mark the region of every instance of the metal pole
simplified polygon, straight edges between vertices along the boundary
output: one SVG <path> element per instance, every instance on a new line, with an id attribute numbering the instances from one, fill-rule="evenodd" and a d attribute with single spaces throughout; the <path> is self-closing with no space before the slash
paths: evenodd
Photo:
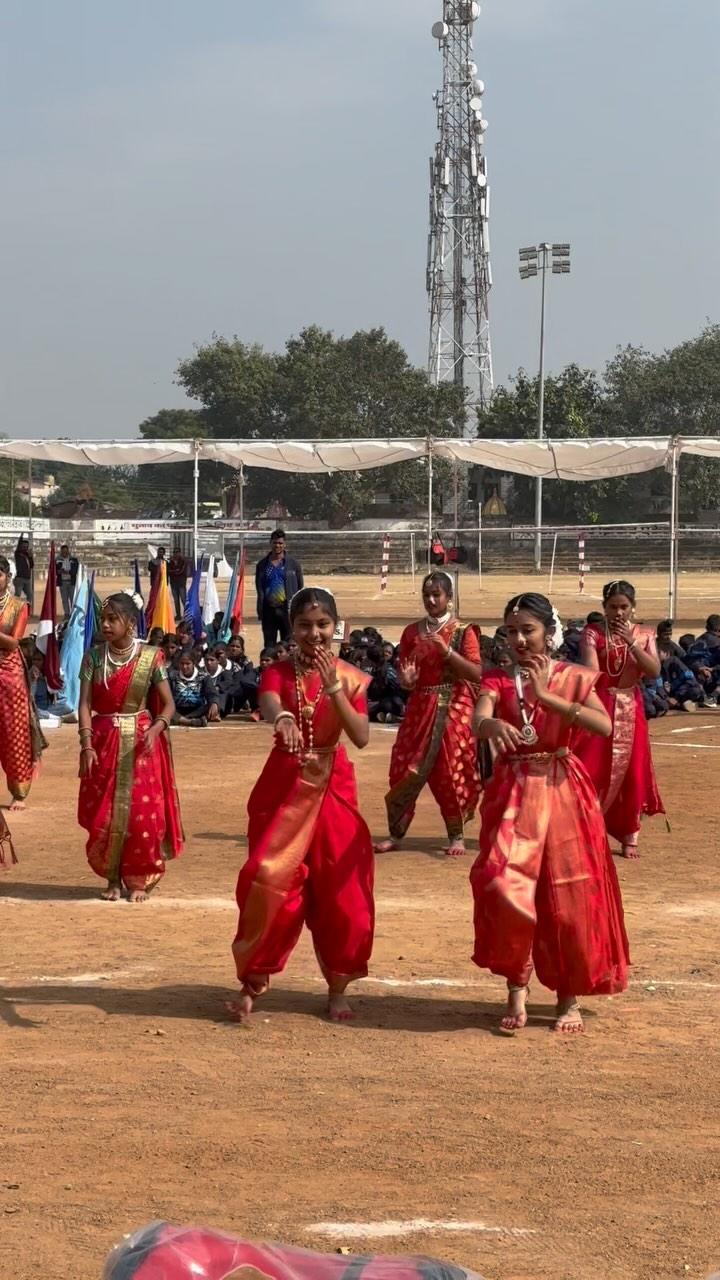
<path id="1" fill-rule="evenodd" d="M 34 561 L 33 530 L 32 495 L 32 485 L 33 477 L 32 460 L 28 460 L 28 537 L 31 555 Z M 30 616 L 34 611 L 34 584 L 35 578 L 34 563 L 30 575 L 30 598 L 28 602 L 29 606 Z"/>
<path id="2" fill-rule="evenodd" d="M 479 584 L 482 584 L 482 503 L 478 503 L 478 576 Z"/>
<path id="3" fill-rule="evenodd" d="M 245 484 L 244 469 L 244 465 L 241 461 L 239 472 L 239 508 L 241 529 L 244 529 L 244 488 Z"/>
<path id="4" fill-rule="evenodd" d="M 676 617 L 677 603 L 677 535 L 678 513 L 678 449 L 673 441 L 671 463 L 671 500 L 670 523 L 670 558 L 668 591 L 669 601 L 669 616 L 672 620 Z"/>
<path id="5" fill-rule="evenodd" d="M 431 557 L 431 552 L 433 533 L 433 455 L 432 442 L 430 437 L 428 437 L 427 446 L 428 470 L 428 527 L 427 550 L 427 557 L 428 569 L 432 568 Z"/>
<path id="6" fill-rule="evenodd" d="M 11 459 L 10 468 L 10 484 L 9 513 L 12 518 L 14 514 L 14 502 L 15 480 L 15 463 L 14 459 Z"/>
<path id="7" fill-rule="evenodd" d="M 416 588 L 415 540 L 415 533 L 411 531 L 410 536 L 411 571 L 413 594 Z"/>
<path id="8" fill-rule="evenodd" d="M 554 577 L 554 570 L 555 566 L 558 537 L 558 532 L 554 533 L 552 553 L 549 581 L 548 594 L 550 595 L 552 592 Z"/>
<path id="9" fill-rule="evenodd" d="M 197 439 L 194 442 L 194 467 L 193 474 L 194 486 L 193 509 L 193 563 L 195 568 L 197 568 L 198 560 L 198 548 L 199 544 L 198 531 L 198 502 L 199 480 L 199 445 Z"/>
<path id="10" fill-rule="evenodd" d="M 546 280 L 546 276 L 550 246 L 542 243 L 540 250 L 542 256 L 541 273 L 541 311 L 538 412 L 538 427 L 537 432 L 538 440 L 542 441 L 544 437 L 544 403 L 545 347 Z M 542 514 L 543 508 L 542 477 L 538 476 L 536 480 L 535 513 L 535 524 L 536 530 L 534 559 L 536 572 L 540 572 L 542 563 Z"/>

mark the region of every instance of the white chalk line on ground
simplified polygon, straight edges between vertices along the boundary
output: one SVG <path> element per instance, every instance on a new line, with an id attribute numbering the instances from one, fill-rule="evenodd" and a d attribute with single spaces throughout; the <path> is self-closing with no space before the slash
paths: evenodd
<path id="1" fill-rule="evenodd" d="M 237 912 L 237 906 L 231 895 L 224 897 L 170 897 L 157 893 L 146 906 L 153 908 L 203 909 L 232 912 Z M 437 905 L 437 896 L 432 902 L 428 900 L 405 898 L 376 898 L 375 903 L 377 909 L 422 910 Z M 68 895 L 68 897 L 54 899 L 55 903 L 86 908 L 100 908 L 104 910 L 121 910 L 128 904 L 121 900 L 116 903 L 109 903 L 98 897 L 88 897 L 78 898 Z M 37 899 L 12 897 L 4 894 L 0 896 L 0 906 L 4 904 L 12 906 L 37 905 Z"/>
<path id="2" fill-rule="evenodd" d="M 682 735 L 690 733 L 713 730 L 717 727 L 716 724 L 709 723 L 702 725 L 696 725 L 670 730 L 670 733 L 674 735 Z"/>
<path id="3" fill-rule="evenodd" d="M 479 1221 L 434 1220 L 421 1218 L 406 1220 L 391 1220 L 371 1222 L 322 1222 L 306 1226 L 305 1231 L 309 1234 L 321 1235 L 333 1240 L 366 1240 L 405 1237 L 415 1234 L 444 1232 L 453 1233 L 491 1234 L 509 1238 L 522 1238 L 536 1235 L 537 1231 L 531 1228 L 495 1226 Z"/>
<path id="4" fill-rule="evenodd" d="M 29 975 L 12 978 L 0 974 L 0 984 L 11 987 L 27 983 L 42 985 L 56 985 L 93 986 L 103 982 L 111 983 L 116 979 L 145 976 L 158 972 L 146 965 L 133 969 L 96 973 L 53 975 Z M 500 980 L 491 978 L 468 980 L 437 977 L 403 979 L 370 975 L 363 980 L 363 985 L 378 985 L 398 990 L 407 989 L 436 989 L 490 991 L 497 992 L 502 990 L 499 985 Z M 720 990 L 720 982 L 711 982 L 681 979 L 647 977 L 629 980 L 629 986 L 649 989 L 666 988 L 670 989 L 679 988 L 691 990 Z M 315 986 L 325 985 L 318 974 L 292 975 L 292 979 Z M 614 996 L 607 999 L 618 999 Z"/>
<path id="5" fill-rule="evenodd" d="M 652 749 L 663 748 L 705 750 L 716 751 L 720 750 L 720 745 L 696 742 L 683 742 L 681 743 L 668 741 L 664 741 L 660 739 L 652 739 Z"/>

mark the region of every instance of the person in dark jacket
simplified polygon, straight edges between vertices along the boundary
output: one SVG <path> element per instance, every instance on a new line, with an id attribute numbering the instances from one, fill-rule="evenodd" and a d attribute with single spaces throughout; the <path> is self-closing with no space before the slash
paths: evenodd
<path id="1" fill-rule="evenodd" d="M 272 647 L 278 640 L 288 642 L 291 636 L 288 607 L 291 599 L 305 585 L 300 563 L 287 554 L 285 531 L 277 528 L 270 536 L 270 553 L 257 563 L 255 576 L 257 596 L 257 615 L 262 627 L 264 647 Z"/>
<path id="2" fill-rule="evenodd" d="M 14 557 L 15 563 L 14 594 L 19 597 L 24 596 L 32 607 L 32 582 L 34 563 L 34 558 L 31 551 L 29 540 L 25 535 L 21 535 L 16 546 Z"/>
<path id="3" fill-rule="evenodd" d="M 60 592 L 64 617 L 66 621 L 71 617 L 79 567 L 78 558 L 70 553 L 70 547 L 64 543 L 60 548 L 60 552 L 56 562 L 56 581 Z"/>

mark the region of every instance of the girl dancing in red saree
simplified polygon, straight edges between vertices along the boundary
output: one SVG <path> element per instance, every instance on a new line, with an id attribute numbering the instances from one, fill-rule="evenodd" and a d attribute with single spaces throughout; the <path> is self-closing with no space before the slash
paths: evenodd
<path id="1" fill-rule="evenodd" d="M 581 660 L 592 670 L 600 673 L 597 688 L 600 699 L 611 718 L 613 730 L 611 739 L 600 740 L 589 735 L 578 736 L 577 751 L 596 787 L 601 801 L 608 833 L 621 844 L 623 857 L 637 858 L 641 817 L 665 812 L 658 790 L 652 762 L 648 729 L 640 686 L 642 676 L 656 677 L 661 673 L 653 630 L 633 625 L 632 618 L 636 596 L 634 587 L 628 582 L 620 580 L 606 584 L 602 591 L 606 625 L 591 624 L 582 631 Z"/>
<path id="2" fill-rule="evenodd" d="M 369 737 L 366 689 L 370 679 L 351 665 L 334 659 L 331 649 L 338 613 L 333 596 L 320 588 L 304 588 L 290 602 L 290 620 L 297 649 L 295 657 L 273 663 L 262 672 L 259 693 L 260 712 L 275 728 L 275 744 L 249 799 L 248 858 L 238 877 L 236 896 L 240 914 L 233 952 L 242 991 L 240 1001 L 228 1006 L 243 1022 L 249 1018 L 254 1000 L 268 988 L 270 974 L 282 972 L 306 922 L 328 987 L 330 1020 L 345 1021 L 353 1016 L 344 993 L 351 980 L 366 976 L 374 932 L 373 857 L 369 831 L 358 810 L 354 771 L 339 741 L 343 730 L 356 747 L 365 747 Z"/>
<path id="3" fill-rule="evenodd" d="M 610 719 L 593 689 L 598 676 L 581 666 L 554 660 L 548 655 L 563 639 L 559 621 L 546 597 L 529 592 L 511 600 L 504 614 L 508 640 L 516 665 L 511 671 L 490 672 L 483 680 L 475 715 L 477 737 L 491 743 L 497 753 L 493 775 L 486 784 L 481 814 L 480 852 L 470 874 L 474 898 L 475 963 L 507 978 L 509 1003 L 500 1029 L 511 1034 L 527 1024 L 526 1004 L 533 965 L 542 984 L 557 992 L 556 1030 L 567 1034 L 584 1030 L 576 996 L 619 992 L 625 988 L 629 957 L 619 888 L 596 791 L 573 749 L 576 729 L 608 737 L 611 731 Z"/>
<path id="4" fill-rule="evenodd" d="M 472 738 L 471 724 L 476 690 L 482 675 L 479 629 L 474 624 L 462 625 L 452 614 L 453 583 L 448 574 L 436 571 L 424 578 L 422 592 L 427 618 L 405 628 L 400 641 L 400 681 L 411 695 L 391 753 L 389 790 L 385 798 L 391 839 L 376 844 L 378 854 L 398 848 L 412 821 L 418 797 L 426 782 L 440 808 L 448 834 L 448 857 L 465 854 L 464 829 L 475 813 L 480 793 L 476 746 Z"/>
<path id="5" fill-rule="evenodd" d="M 131 596 L 121 592 L 105 600 L 100 618 L 104 643 L 88 651 L 82 664 L 79 714 L 80 760 L 79 824 L 88 831 L 87 858 L 93 870 L 108 881 L 104 899 L 117 901 L 125 888 L 130 902 L 144 902 L 164 873 L 166 861 L 180 855 L 183 836 L 172 758 L 167 734 L 174 709 L 161 651 L 136 639 L 139 611 Z"/>
<path id="6" fill-rule="evenodd" d="M 29 611 L 26 601 L 10 593 L 10 566 L 6 557 L 0 557 L 0 766 L 5 774 L 12 799 L 10 810 L 23 810 L 45 741 L 39 729 L 30 694 L 28 673 L 19 643 L 25 632 Z"/>

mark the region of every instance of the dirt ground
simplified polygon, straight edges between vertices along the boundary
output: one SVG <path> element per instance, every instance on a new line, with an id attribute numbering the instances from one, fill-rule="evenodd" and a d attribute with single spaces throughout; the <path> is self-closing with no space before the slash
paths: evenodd
<path id="1" fill-rule="evenodd" d="M 244 851 L 244 805 L 270 742 L 267 728 L 238 722 L 172 733 L 188 846 L 153 900 L 144 906 L 100 903 L 75 822 L 77 739 L 71 725 L 55 730 L 27 814 L 11 817 L 21 864 L 0 879 L 0 1000 L 4 1113 L 0 1191 L 0 1277 L 16 1280 L 98 1280 L 104 1255 L 121 1235 L 154 1218 L 193 1222 L 319 1249 L 426 1253 L 473 1267 L 489 1280 L 638 1280 L 707 1275 L 720 1260 L 717 994 L 720 989 L 716 811 L 720 713 L 666 718 L 652 727 L 656 764 L 673 831 L 657 819 L 645 829 L 640 863 L 618 861 L 634 963 L 631 988 L 623 997 L 584 1001 L 587 1035 L 571 1044 L 550 1034 L 551 994 L 534 986 L 529 1029 L 511 1040 L 495 1035 L 502 984 L 472 966 L 469 864 L 441 858 L 439 820 L 430 798 L 422 800 L 407 851 L 377 859 L 378 928 L 371 979 L 357 987 L 357 1024 L 339 1029 L 323 1021 L 322 987 L 307 936 L 246 1031 L 227 1021 L 223 1002 L 235 993 L 230 946 L 235 922 L 233 889 Z M 375 834 L 384 832 L 382 799 L 393 730 L 378 725 L 357 763 L 362 806 Z M 358 588 L 347 592 L 357 619 L 407 620 L 393 594 L 366 606 Z M 494 596 L 479 615 L 496 617 Z"/>

